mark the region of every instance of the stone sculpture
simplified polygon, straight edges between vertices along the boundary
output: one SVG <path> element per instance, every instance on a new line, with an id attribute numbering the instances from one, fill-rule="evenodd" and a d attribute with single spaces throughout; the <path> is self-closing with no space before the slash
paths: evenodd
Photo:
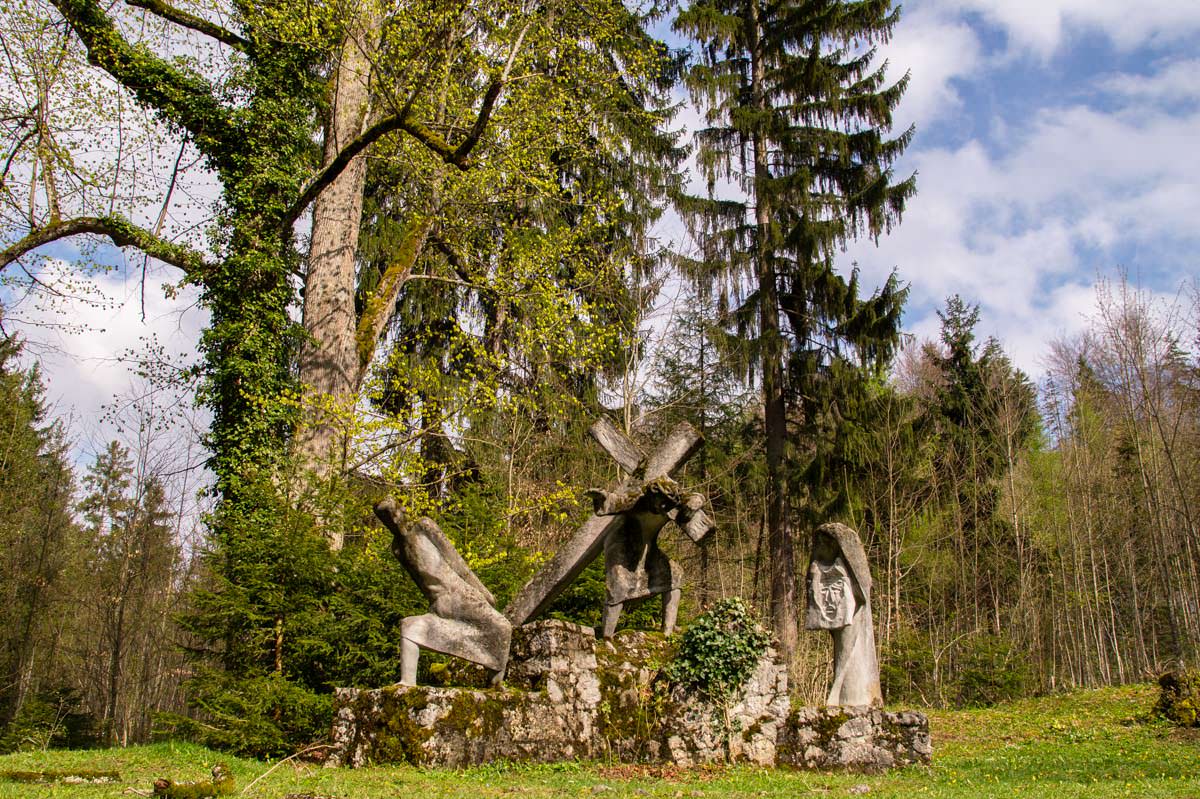
<path id="1" fill-rule="evenodd" d="M 594 514 L 515 598 L 503 613 L 513 625 L 520 625 L 540 614 L 602 550 L 605 556 L 606 599 L 600 632 L 605 639 L 613 634 L 624 603 L 656 595 L 663 596 L 662 630 L 669 633 L 674 628 L 680 593 L 680 569 L 658 548 L 657 537 L 667 522 L 672 520 L 697 544 L 712 531 L 713 525 L 703 510 L 704 500 L 700 495 L 684 494 L 669 474 L 688 460 L 703 442 L 702 437 L 686 422 L 677 426 L 649 456 L 603 417 L 591 426 L 591 435 L 630 476 L 612 491 L 595 489 L 588 492 L 594 503 Z"/>
<path id="2" fill-rule="evenodd" d="M 811 559 L 807 580 L 808 596 L 806 629 L 827 629 L 832 633 L 834 648 L 834 676 L 827 702 L 830 706 L 882 705 L 882 701 L 870 603 L 871 578 L 865 552 L 857 533 L 846 525 L 831 523 L 820 526 L 814 534 Z"/>
<path id="3" fill-rule="evenodd" d="M 393 534 L 392 550 L 430 603 L 430 613 L 404 618 L 401 623 L 401 685 L 415 685 L 420 647 L 457 657 L 483 666 L 493 672 L 492 684 L 499 684 L 503 677 L 509 654 L 512 625 L 494 606 L 495 598 L 478 579 L 439 527 L 427 517 L 411 524 L 393 499 L 389 498 L 376 505 L 375 514 Z"/>

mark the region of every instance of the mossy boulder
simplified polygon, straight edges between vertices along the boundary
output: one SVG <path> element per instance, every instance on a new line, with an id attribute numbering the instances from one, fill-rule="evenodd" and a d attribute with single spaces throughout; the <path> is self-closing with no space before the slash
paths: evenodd
<path id="1" fill-rule="evenodd" d="M 1154 709 L 1155 715 L 1164 718 L 1177 725 L 1185 727 L 1200 727 L 1200 669 L 1187 671 L 1169 672 L 1159 677 L 1160 695 Z"/>
<path id="2" fill-rule="evenodd" d="M 189 782 L 177 782 L 167 779 L 155 780 L 153 788 L 153 796 L 163 799 L 206 799 L 234 794 L 236 787 L 235 782 L 227 766 L 218 763 L 212 768 L 211 779 Z"/>

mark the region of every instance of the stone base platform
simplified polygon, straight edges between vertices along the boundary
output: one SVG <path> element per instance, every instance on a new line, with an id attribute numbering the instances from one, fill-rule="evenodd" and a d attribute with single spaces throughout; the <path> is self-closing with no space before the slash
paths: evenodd
<path id="1" fill-rule="evenodd" d="M 433 766 L 464 767 L 493 761 L 548 762 L 577 759 L 610 758 L 627 762 L 669 762 L 681 765 L 728 762 L 877 771 L 909 763 L 930 762 L 928 720 L 920 713 L 889 713 L 873 708 L 789 709 L 786 669 L 771 650 L 727 709 L 665 685 L 658 673 L 673 653 L 662 635 L 625 631 L 610 641 L 597 641 L 591 629 L 551 619 L 514 629 L 512 655 L 504 689 L 395 686 L 376 690 L 337 689 L 331 765 L 360 766 L 373 763 L 404 762 Z"/>
<path id="2" fill-rule="evenodd" d="M 821 770 L 844 769 L 867 772 L 882 772 L 898 766 L 913 764 L 927 764 L 931 761 L 932 749 L 927 716 L 915 711 L 890 712 L 871 707 L 836 707 L 814 708 L 797 708 L 789 714 L 783 738 L 779 742 L 777 762 L 782 765 Z"/>

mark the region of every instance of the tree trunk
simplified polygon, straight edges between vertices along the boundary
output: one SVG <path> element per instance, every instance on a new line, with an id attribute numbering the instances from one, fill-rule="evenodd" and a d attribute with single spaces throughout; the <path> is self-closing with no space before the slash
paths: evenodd
<path id="1" fill-rule="evenodd" d="M 767 518 L 770 559 L 769 571 L 772 627 L 781 657 L 790 664 L 798 643 L 797 596 L 792 534 L 786 519 L 784 480 L 784 451 L 786 439 L 786 414 L 783 390 L 782 352 L 777 283 L 771 256 L 770 226 L 771 214 L 767 186 L 770 177 L 766 135 L 757 130 L 753 135 L 754 197 L 757 235 L 755 259 L 759 292 L 760 334 L 762 345 L 762 373 L 767 472 Z M 751 54 L 751 91 L 756 108 L 766 111 L 764 64 L 762 60 L 757 1 L 747 3 L 748 48 Z"/>
<path id="2" fill-rule="evenodd" d="M 304 390 L 306 420 L 297 436 L 296 450 L 301 466 L 323 479 L 344 459 L 344 418 L 353 411 L 360 373 L 356 333 L 357 323 L 355 311 L 356 256 L 361 219 L 366 168 L 365 156 L 360 153 L 314 202 L 311 248 L 305 284 L 303 319 L 308 338 L 299 356 L 299 378 Z M 360 134 L 368 118 L 371 59 L 377 46 L 378 24 L 365 13 L 346 39 L 331 89 L 331 110 L 324 143 L 324 163 L 330 163 L 348 142 Z M 331 548 L 340 549 L 343 540 L 339 529 L 329 532 Z"/>

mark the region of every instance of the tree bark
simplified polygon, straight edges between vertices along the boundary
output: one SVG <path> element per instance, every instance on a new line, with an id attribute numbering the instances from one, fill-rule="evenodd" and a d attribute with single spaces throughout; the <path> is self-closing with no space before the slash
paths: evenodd
<path id="1" fill-rule="evenodd" d="M 354 297 L 356 274 L 356 255 L 361 221 L 366 168 L 365 156 L 360 153 L 316 198 L 313 208 L 312 240 L 305 284 L 303 319 L 308 338 L 299 356 L 299 378 L 304 390 L 305 419 L 296 441 L 296 453 L 302 467 L 323 479 L 344 457 L 343 415 L 352 413 L 360 374 Z M 371 59 L 377 46 L 378 22 L 365 11 L 346 37 L 331 89 L 331 109 L 324 142 L 324 164 L 332 162 L 344 147 L 361 134 L 368 120 Z M 338 550 L 343 543 L 340 530 L 328 532 L 331 547 Z"/>

